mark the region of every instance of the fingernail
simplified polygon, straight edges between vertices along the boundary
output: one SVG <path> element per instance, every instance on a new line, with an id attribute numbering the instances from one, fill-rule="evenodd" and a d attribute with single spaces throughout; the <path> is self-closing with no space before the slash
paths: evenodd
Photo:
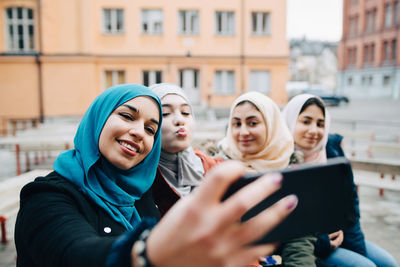
<path id="1" fill-rule="evenodd" d="M 279 173 L 275 173 L 277 174 L 273 174 L 272 179 L 273 183 L 276 184 L 281 184 L 283 179 L 283 176 Z"/>
<path id="2" fill-rule="evenodd" d="M 296 207 L 298 202 L 298 200 L 297 196 L 293 195 L 292 195 L 288 197 L 287 208 L 289 210 L 290 210 Z"/>

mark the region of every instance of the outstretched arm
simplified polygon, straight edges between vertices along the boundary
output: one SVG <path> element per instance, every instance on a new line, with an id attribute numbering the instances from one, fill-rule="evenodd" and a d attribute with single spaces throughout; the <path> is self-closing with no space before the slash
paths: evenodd
<path id="1" fill-rule="evenodd" d="M 147 254 L 150 261 L 156 266 L 243 266 L 255 261 L 261 256 L 269 254 L 276 249 L 276 244 L 250 245 L 270 231 L 286 217 L 295 207 L 298 199 L 294 196 L 286 197 L 258 215 L 241 224 L 240 218 L 252 207 L 280 188 L 282 177 L 278 174 L 266 175 L 240 190 L 222 203 L 222 197 L 231 183 L 244 174 L 244 168 L 237 162 L 226 162 L 211 170 L 205 182 L 192 194 L 178 201 L 153 230 L 147 241 Z"/>

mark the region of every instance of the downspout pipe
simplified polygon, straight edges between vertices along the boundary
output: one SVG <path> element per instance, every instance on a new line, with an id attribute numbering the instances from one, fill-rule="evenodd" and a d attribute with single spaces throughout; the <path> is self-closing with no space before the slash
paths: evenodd
<path id="1" fill-rule="evenodd" d="M 42 70 L 41 58 L 42 52 L 42 39 L 41 18 L 41 1 L 37 0 L 37 29 L 38 35 L 37 33 L 38 41 L 38 47 L 37 52 L 35 56 L 35 59 L 38 70 L 38 91 L 39 113 L 39 119 L 42 124 L 44 122 L 44 118 L 43 97 L 43 91 Z"/>

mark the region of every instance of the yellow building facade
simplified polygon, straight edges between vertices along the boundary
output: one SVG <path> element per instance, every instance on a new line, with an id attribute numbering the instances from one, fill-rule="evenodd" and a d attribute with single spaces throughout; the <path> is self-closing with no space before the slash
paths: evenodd
<path id="1" fill-rule="evenodd" d="M 279 104 L 284 104 L 287 99 L 285 85 L 287 81 L 289 45 L 286 36 L 286 0 L 205 0 L 201 1 L 189 0 L 148 0 L 144 1 L 108 0 L 0 0 L 0 44 L 0 116 L 3 129 L 7 119 L 41 118 L 57 116 L 82 115 L 96 95 L 109 86 L 121 83 L 138 83 L 148 85 L 158 82 L 169 82 L 181 85 L 195 104 L 216 107 L 228 107 L 240 93 L 255 89 L 269 95 Z"/>

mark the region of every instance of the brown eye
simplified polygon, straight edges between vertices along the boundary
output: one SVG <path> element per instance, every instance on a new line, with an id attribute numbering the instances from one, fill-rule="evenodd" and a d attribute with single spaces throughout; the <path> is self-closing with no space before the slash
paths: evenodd
<path id="1" fill-rule="evenodd" d="M 119 112 L 118 114 L 125 119 L 130 120 L 132 120 L 133 122 L 134 118 L 131 114 L 122 112 Z"/>

